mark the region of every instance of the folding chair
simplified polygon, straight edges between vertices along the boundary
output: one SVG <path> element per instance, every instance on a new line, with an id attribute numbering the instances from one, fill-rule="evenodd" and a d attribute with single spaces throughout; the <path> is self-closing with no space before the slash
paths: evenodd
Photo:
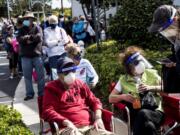
<path id="1" fill-rule="evenodd" d="M 126 113 L 127 115 L 127 121 L 122 120 L 119 116 L 114 116 L 113 119 L 113 131 L 116 133 L 120 133 L 120 132 L 122 133 L 123 131 L 123 135 L 129 135 L 133 134 L 131 132 L 131 126 L 130 117 L 130 113 L 129 109 L 125 104 L 119 103 L 115 103 L 113 104 L 112 105 L 112 111 L 115 115 L 115 110 L 120 111 L 118 112 L 122 111 Z M 117 83 L 113 82 L 109 85 L 109 92 L 111 92 L 114 88 L 116 84 Z"/>
<path id="2" fill-rule="evenodd" d="M 165 115 L 165 119 L 161 127 L 162 129 L 162 135 L 179 135 L 180 127 L 180 93 L 173 94 L 167 93 L 163 93 L 162 91 L 161 95 L 163 100 L 162 99 L 163 103 L 163 106 Z"/>
<path id="3" fill-rule="evenodd" d="M 38 105 L 39 112 L 40 122 L 40 129 L 39 134 L 41 135 L 45 135 L 51 132 L 52 132 L 53 135 L 58 135 L 58 131 L 59 129 L 57 123 L 55 123 L 55 122 L 50 125 L 48 122 L 44 122 L 46 121 L 42 118 L 42 114 L 43 108 L 42 110 L 43 102 L 43 96 L 39 96 L 37 99 L 38 103 L 37 101 Z M 51 129 L 52 125 L 54 127 L 55 131 Z"/>
<path id="4" fill-rule="evenodd" d="M 50 132 L 52 132 L 53 135 L 59 135 L 59 131 L 60 131 L 57 123 L 55 122 L 51 124 L 48 123 L 49 125 L 49 127 L 45 128 L 45 124 L 47 124 L 47 121 L 46 123 L 41 117 L 40 122 L 40 135 L 44 135 Z M 107 110 L 104 110 L 103 108 L 102 113 L 102 119 L 106 130 L 111 131 L 113 132 L 112 125 L 115 125 L 113 124 L 112 123 L 113 113 Z"/>

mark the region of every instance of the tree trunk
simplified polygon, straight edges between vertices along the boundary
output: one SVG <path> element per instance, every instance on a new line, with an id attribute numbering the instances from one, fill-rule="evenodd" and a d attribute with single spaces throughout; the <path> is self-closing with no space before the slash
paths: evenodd
<path id="1" fill-rule="evenodd" d="M 85 10 L 84 4 L 81 5 L 85 18 L 86 18 L 87 21 L 87 14 Z"/>

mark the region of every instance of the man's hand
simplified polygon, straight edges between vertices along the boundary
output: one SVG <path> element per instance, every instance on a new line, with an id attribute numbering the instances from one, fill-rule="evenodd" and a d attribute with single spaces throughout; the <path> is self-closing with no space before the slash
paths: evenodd
<path id="1" fill-rule="evenodd" d="M 70 135 L 81 135 L 81 134 L 78 130 L 76 126 L 70 121 L 68 120 L 64 120 L 63 123 L 63 125 L 71 129 L 71 131 Z"/>
<path id="2" fill-rule="evenodd" d="M 165 66 L 169 68 L 177 66 L 176 65 L 176 63 L 172 62 L 168 63 L 166 63 Z"/>
<path id="3" fill-rule="evenodd" d="M 95 120 L 94 125 L 94 126 L 96 130 L 101 129 L 105 129 L 103 122 L 101 118 L 99 118 Z"/>
<path id="4" fill-rule="evenodd" d="M 68 120 L 64 120 L 63 123 L 63 125 L 72 129 L 75 131 L 78 130 L 76 126 L 70 121 Z"/>

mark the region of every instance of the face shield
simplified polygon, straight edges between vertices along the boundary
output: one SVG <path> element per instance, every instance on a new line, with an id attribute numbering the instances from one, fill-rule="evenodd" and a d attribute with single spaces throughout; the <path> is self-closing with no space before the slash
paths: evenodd
<path id="1" fill-rule="evenodd" d="M 178 33 L 179 27 L 177 21 L 174 21 L 174 18 L 176 13 L 176 9 L 173 8 L 172 11 L 173 13 L 170 19 L 168 19 L 168 20 L 162 27 L 159 31 L 162 36 L 164 37 L 174 45 L 176 44 L 176 41 Z"/>
<path id="2" fill-rule="evenodd" d="M 126 65 L 131 64 L 132 64 L 136 66 L 140 63 L 138 62 L 143 62 L 145 66 L 146 69 L 149 69 L 153 67 L 148 61 L 149 60 L 147 60 L 138 52 L 135 53 L 128 58 L 126 62 Z"/>

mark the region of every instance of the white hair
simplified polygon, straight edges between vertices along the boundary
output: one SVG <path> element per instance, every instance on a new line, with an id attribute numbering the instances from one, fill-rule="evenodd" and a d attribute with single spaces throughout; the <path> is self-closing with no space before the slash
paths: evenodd
<path id="1" fill-rule="evenodd" d="M 57 16 L 53 15 L 51 15 L 48 20 L 49 22 L 49 24 L 58 24 L 58 20 Z"/>

